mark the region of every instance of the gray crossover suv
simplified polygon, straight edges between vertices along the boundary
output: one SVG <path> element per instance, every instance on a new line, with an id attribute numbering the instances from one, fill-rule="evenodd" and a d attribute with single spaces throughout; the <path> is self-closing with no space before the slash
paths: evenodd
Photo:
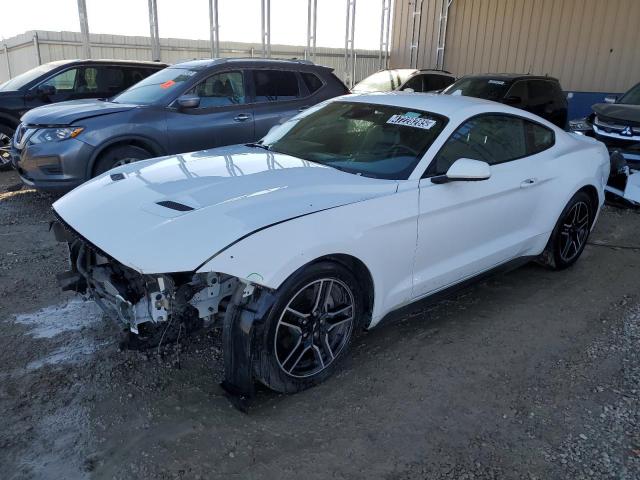
<path id="1" fill-rule="evenodd" d="M 220 146 L 254 141 L 264 136 L 272 126 L 316 103 L 349 92 L 329 68 L 314 65 L 307 61 L 254 59 L 215 59 L 188 62 L 174 65 L 150 76 L 109 100 L 92 100 L 64 102 L 31 110 L 23 116 L 12 142 L 12 163 L 25 183 L 44 190 L 68 190 L 95 176 L 123 163 L 170 154 L 200 150 Z"/>

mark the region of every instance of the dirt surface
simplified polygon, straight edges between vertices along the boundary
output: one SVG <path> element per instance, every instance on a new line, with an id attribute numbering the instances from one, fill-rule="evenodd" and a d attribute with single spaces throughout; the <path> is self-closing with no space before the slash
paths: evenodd
<path id="1" fill-rule="evenodd" d="M 219 331 L 200 332 L 178 348 L 166 348 L 161 355 L 118 350 L 120 327 L 104 319 L 93 304 L 59 293 L 54 276 L 66 268 L 65 249 L 47 234 L 51 199 L 30 190 L 6 191 L 19 180 L 13 173 L 0 173 L 0 415 L 0 479 L 146 478 L 161 479 L 266 478 L 445 479 L 640 479 L 640 215 L 635 211 L 606 208 L 590 241 L 581 260 L 571 269 L 557 274 L 532 264 L 479 285 L 459 297 L 360 336 L 341 372 L 319 387 L 289 397 L 262 392 L 248 416 L 232 409 L 218 385 L 222 371 Z"/>

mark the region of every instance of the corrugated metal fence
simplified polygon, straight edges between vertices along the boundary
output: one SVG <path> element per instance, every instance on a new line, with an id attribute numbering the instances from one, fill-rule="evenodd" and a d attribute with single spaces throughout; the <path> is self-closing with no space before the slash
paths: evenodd
<path id="1" fill-rule="evenodd" d="M 82 43 L 80 33 L 72 32 L 30 31 L 0 43 L 0 83 L 40 64 L 56 60 L 82 58 Z M 151 49 L 149 37 L 91 34 L 91 58 L 141 60 L 151 60 Z M 192 40 L 168 38 L 161 38 L 161 61 L 169 63 L 175 63 L 186 60 L 211 58 L 210 42 L 203 40 Z M 345 66 L 344 57 L 344 50 L 317 47 L 315 63 L 333 68 L 339 78 L 344 79 Z M 220 52 L 222 57 L 261 57 L 261 45 L 236 42 L 220 42 Z M 378 70 L 378 52 L 369 50 L 356 50 L 355 77 L 357 81 Z M 305 46 L 271 45 L 272 58 L 304 58 Z"/>

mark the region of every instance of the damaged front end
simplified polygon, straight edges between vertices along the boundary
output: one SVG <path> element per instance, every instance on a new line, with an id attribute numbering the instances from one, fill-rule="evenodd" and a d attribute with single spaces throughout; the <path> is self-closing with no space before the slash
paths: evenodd
<path id="1" fill-rule="evenodd" d="M 213 323 L 221 319 L 234 292 L 240 283 L 237 278 L 217 273 L 195 273 L 187 272 L 156 274 L 142 274 L 120 263 L 95 247 L 59 222 L 53 222 L 52 228 L 57 240 L 68 243 L 70 270 L 57 276 L 62 289 L 84 294 L 92 299 L 111 317 L 117 319 L 131 332 L 137 335 L 137 343 L 144 341 L 153 345 L 168 334 L 168 325 L 192 331 L 207 323 Z"/>

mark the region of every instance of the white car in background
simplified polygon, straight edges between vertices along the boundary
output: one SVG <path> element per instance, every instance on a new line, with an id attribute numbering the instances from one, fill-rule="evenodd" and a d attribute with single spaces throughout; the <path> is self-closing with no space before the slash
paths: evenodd
<path id="1" fill-rule="evenodd" d="M 279 392 L 297 392 L 328 378 L 346 352 L 356 331 L 376 326 L 385 316 L 418 300 L 431 298 L 496 269 L 538 259 L 558 270 L 568 267 L 580 257 L 604 199 L 604 188 L 609 172 L 609 154 L 600 142 L 568 133 L 525 111 L 477 98 L 398 93 L 342 96 L 307 110 L 270 132 L 261 142 L 142 161 L 114 169 L 77 188 L 53 204 L 61 222 L 54 227 L 58 238 L 69 242 L 73 269 L 60 277 L 65 287 L 90 294 L 106 311 L 121 319 L 131 331 L 148 337 L 219 320 L 223 325 L 226 389 L 243 397 L 252 395 L 254 379 Z"/>

